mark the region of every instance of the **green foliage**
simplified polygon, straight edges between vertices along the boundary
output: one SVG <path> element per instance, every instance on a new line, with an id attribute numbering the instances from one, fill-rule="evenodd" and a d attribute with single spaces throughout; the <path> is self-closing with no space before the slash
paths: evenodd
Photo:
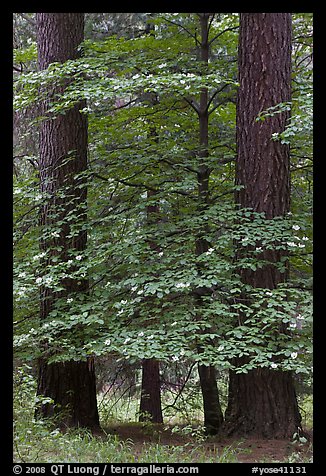
<path id="1" fill-rule="evenodd" d="M 45 72 L 30 71 L 15 80 L 15 106 L 20 113 L 40 101 L 48 85 L 63 84 L 69 77 L 69 87 L 49 105 L 49 115 L 62 114 L 82 98 L 88 101 L 83 113 L 87 114 L 89 131 L 89 164 L 81 186 L 88 189 L 88 222 L 79 223 L 80 209 L 73 207 L 63 216 L 59 207 L 52 212 L 53 226 L 41 227 L 38 223 L 39 210 L 52 198 L 39 195 L 37 184 L 37 173 L 28 166 L 29 153 L 20 159 L 20 172 L 14 183 L 15 258 L 14 275 L 15 350 L 19 356 L 30 361 L 43 354 L 53 361 L 76 360 L 108 355 L 133 362 L 153 357 L 163 361 L 189 361 L 215 365 L 219 371 L 233 368 L 238 372 L 247 372 L 256 367 L 293 371 L 307 376 L 311 375 L 311 255 L 312 241 L 311 218 L 311 73 L 300 62 L 310 49 L 299 38 L 309 32 L 310 19 L 296 14 L 293 28 L 299 40 L 293 55 L 295 87 L 292 104 L 275 105 L 260 115 L 260 120 L 292 106 L 292 118 L 286 131 L 273 139 L 291 143 L 292 193 L 291 215 L 270 220 L 249 209 L 239 210 L 234 208 L 235 105 L 236 83 L 237 14 L 216 14 L 210 28 L 211 51 L 208 67 L 198 60 L 199 25 L 197 15 L 164 13 L 153 16 L 154 33 L 134 38 L 111 36 L 101 41 L 88 39 L 83 46 L 83 58 L 61 64 L 53 62 Z M 241 282 L 239 271 L 246 269 L 254 272 L 269 264 L 265 250 L 283 252 L 287 255 L 275 265 L 284 274 L 290 270 L 288 281 L 275 289 L 251 288 Z M 88 245 L 83 253 L 71 248 L 67 260 L 60 259 L 61 249 L 55 246 L 41 254 L 39 244 L 45 237 L 58 237 L 64 225 L 70 225 L 70 237 L 77 236 L 81 229 L 87 231 Z M 210 122 L 208 156 L 202 157 L 198 136 L 199 127 L 196 106 L 203 88 L 208 89 Z M 38 322 L 39 286 L 45 286 L 58 296 L 47 321 Z M 89 279 L 89 291 L 59 298 L 66 278 Z M 210 168 L 208 201 L 204 206 L 198 193 L 198 170 L 204 165 Z M 15 51 L 17 61 L 34 59 L 35 51 L 31 45 L 26 51 Z M 198 238 L 208 242 L 208 251 L 198 255 L 195 250 Z M 71 204 L 71 198 L 63 188 L 56 194 Z M 245 357 L 245 363 L 237 369 L 235 362 L 237 357 Z M 244 251 L 237 260 L 239 248 Z"/>

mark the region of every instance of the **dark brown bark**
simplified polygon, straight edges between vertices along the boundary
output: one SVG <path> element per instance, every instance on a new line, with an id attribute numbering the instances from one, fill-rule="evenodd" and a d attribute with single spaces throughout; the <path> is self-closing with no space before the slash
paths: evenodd
<path id="1" fill-rule="evenodd" d="M 40 185 L 41 190 L 47 197 L 40 213 L 40 226 L 46 227 L 56 224 L 61 229 L 56 236 L 46 235 L 41 242 L 41 250 L 47 252 L 48 256 L 43 263 L 45 270 L 55 255 L 63 262 L 67 262 L 71 251 L 77 252 L 85 250 L 87 241 L 87 233 L 81 230 L 74 237 L 69 237 L 71 230 L 67 214 L 74 212 L 74 225 L 82 225 L 87 217 L 85 212 L 87 195 L 86 187 L 79 187 L 83 182 L 74 175 L 87 169 L 87 118 L 78 111 L 85 105 L 81 102 L 57 117 L 52 117 L 47 111 L 49 101 L 54 100 L 56 94 L 61 94 L 69 81 L 65 80 L 61 85 L 46 90 L 48 100 L 41 104 L 45 118 L 40 127 L 39 145 Z M 39 360 L 38 394 L 50 397 L 54 400 L 54 405 L 44 405 L 40 410 L 41 415 L 46 417 L 60 412 L 60 425 L 65 426 L 78 426 L 95 428 L 99 426 L 96 397 L 95 373 L 93 361 L 56 363 L 48 364 L 47 359 L 54 353 L 48 348 L 45 356 Z M 38 60 L 40 70 L 46 69 L 52 62 L 62 62 L 79 57 L 78 47 L 83 40 L 84 18 L 83 13 L 37 13 L 36 17 L 37 25 Z M 40 317 L 42 321 L 47 319 L 57 299 L 78 292 L 88 292 L 88 280 L 68 278 L 61 279 L 64 290 L 56 293 L 50 288 L 42 286 L 41 291 Z"/>
<path id="2" fill-rule="evenodd" d="M 237 148 L 236 183 L 244 188 L 236 193 L 236 202 L 242 207 L 248 207 L 258 212 L 264 212 L 267 219 L 285 215 L 289 210 L 290 196 L 289 147 L 271 139 L 273 134 L 284 131 L 289 114 L 281 113 L 262 121 L 255 121 L 258 114 L 270 107 L 291 99 L 291 13 L 241 13 L 240 18 L 239 57 L 239 83 L 237 111 Z M 238 374 L 230 371 L 229 398 L 225 428 L 228 433 L 260 436 L 268 438 L 289 438 L 301 428 L 301 419 L 298 408 L 293 381 L 292 373 L 264 368 L 252 370 L 247 374 Z M 270 263 L 256 271 L 245 269 L 239 270 L 243 282 L 254 287 L 273 289 L 281 282 L 286 280 L 286 273 L 281 274 L 275 265 L 285 253 L 276 250 L 263 250 L 262 257 Z M 243 257 L 246 251 L 238 250 L 238 257 Z M 244 361 L 237 360 L 234 364 L 239 365 Z M 240 318 L 245 321 L 246 315 Z"/>
<path id="3" fill-rule="evenodd" d="M 216 376 L 215 368 L 212 366 L 199 365 L 198 369 L 203 400 L 204 418 L 204 427 L 208 435 L 217 434 L 220 429 L 223 422 L 223 415 L 220 404 Z"/>
<path id="4" fill-rule="evenodd" d="M 289 159 L 289 146 L 278 141 L 271 140 L 272 133 L 284 131 L 290 113 L 286 112 L 269 117 L 264 121 L 256 121 L 257 116 L 268 108 L 277 104 L 291 100 L 291 14 L 277 13 L 264 13 L 250 14 L 242 13 L 240 17 L 240 33 L 238 61 L 240 86 L 238 91 L 237 106 L 238 110 L 237 119 L 237 146 L 236 183 L 245 187 L 237 193 L 236 201 L 243 207 L 250 207 L 259 212 L 265 212 L 268 219 L 283 215 L 289 210 L 290 190 Z"/>
<path id="5" fill-rule="evenodd" d="M 163 419 L 161 403 L 160 381 L 159 362 L 157 359 L 151 358 L 153 359 L 144 359 L 142 363 L 142 375 L 141 394 L 139 422 L 148 421 L 155 423 L 163 423 Z"/>
<path id="6" fill-rule="evenodd" d="M 89 359 L 85 362 L 79 362 L 69 361 L 61 363 L 57 363 L 47 364 L 46 361 L 42 361 L 39 367 L 38 384 L 38 394 L 52 398 L 56 405 L 46 404 L 42 406 L 41 413 L 42 417 L 48 417 L 57 416 L 59 425 L 63 429 L 70 427 L 84 427 L 95 431 L 99 430 L 99 421 L 96 398 L 96 382 L 93 359 Z"/>
<path id="7" fill-rule="evenodd" d="M 292 438 L 294 434 L 302 432 L 301 423 L 292 376 L 290 372 L 286 372 L 266 369 L 251 370 L 248 374 L 236 374 L 230 371 L 229 396 L 228 406 L 225 415 L 225 428 L 226 432 L 233 435 L 246 436 L 254 436 L 266 438 Z"/>

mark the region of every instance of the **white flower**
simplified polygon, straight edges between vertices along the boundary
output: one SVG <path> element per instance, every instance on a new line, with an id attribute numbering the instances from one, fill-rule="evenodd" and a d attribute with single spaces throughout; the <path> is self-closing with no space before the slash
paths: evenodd
<path id="1" fill-rule="evenodd" d="M 261 251 L 262 249 L 262 247 L 256 247 L 256 251 Z"/>
<path id="2" fill-rule="evenodd" d="M 214 249 L 215 248 L 209 248 L 207 252 L 204 254 L 209 255 L 212 253 L 213 253 Z"/>
<path id="3" fill-rule="evenodd" d="M 158 256 L 162 257 L 163 255 L 163 251 L 162 251 L 158 253 Z"/>
<path id="4" fill-rule="evenodd" d="M 293 359 L 297 358 L 297 354 L 298 356 L 297 352 L 292 352 L 291 355 L 292 360 Z"/>
<path id="5" fill-rule="evenodd" d="M 293 224 L 292 229 L 297 230 L 301 229 L 300 228 L 300 226 L 298 225 L 294 225 Z"/>
<path id="6" fill-rule="evenodd" d="M 124 342 L 124 344 L 126 344 L 132 339 L 129 337 L 127 337 Z"/>
<path id="7" fill-rule="evenodd" d="M 175 286 L 178 288 L 182 288 L 189 287 L 190 285 L 190 283 L 186 283 L 180 282 L 178 284 L 177 282 Z"/>
<path id="8" fill-rule="evenodd" d="M 77 260 L 81 260 L 82 258 L 81 254 L 80 256 L 79 254 L 78 257 L 77 255 L 75 259 Z"/>
<path id="9" fill-rule="evenodd" d="M 164 63 L 163 63 L 159 65 L 158 64 L 158 68 L 162 69 L 163 68 L 168 64 Z"/>
<path id="10" fill-rule="evenodd" d="M 307 241 L 310 239 L 306 236 L 304 236 L 303 238 L 302 236 L 302 241 Z"/>
<path id="11" fill-rule="evenodd" d="M 111 342 L 111 341 L 112 340 L 108 339 L 106 340 L 105 341 L 105 345 L 110 346 Z"/>
<path id="12" fill-rule="evenodd" d="M 295 322 L 294 323 L 290 323 L 289 327 L 294 328 L 298 327 L 297 326 Z"/>
<path id="13" fill-rule="evenodd" d="M 34 261 L 45 256 L 46 254 L 45 252 L 41 252 L 40 254 L 34 256 L 33 259 Z"/>
<path id="14" fill-rule="evenodd" d="M 177 325 L 177 321 L 176 321 L 172 323 L 171 326 L 173 326 Z"/>
<path id="15" fill-rule="evenodd" d="M 287 242 L 287 245 L 291 247 L 296 247 L 297 245 L 293 242 Z"/>
<path id="16" fill-rule="evenodd" d="M 73 302 L 73 298 L 68 298 L 67 301 L 67 303 L 69 303 Z"/>
<path id="17" fill-rule="evenodd" d="M 18 289 L 17 294 L 19 296 L 25 296 L 25 294 L 26 288 L 24 288 L 19 290 Z"/>
<path id="18" fill-rule="evenodd" d="M 270 292 L 266 292 L 266 295 L 268 296 L 272 296 L 274 295 Z"/>
<path id="19" fill-rule="evenodd" d="M 41 277 L 37 277 L 39 278 L 36 278 L 36 283 L 39 284 L 42 282 L 42 278 Z"/>
<path id="20" fill-rule="evenodd" d="M 131 291 L 136 291 L 138 287 L 136 284 L 135 286 L 131 287 Z"/>
<path id="21" fill-rule="evenodd" d="M 279 365 L 273 362 L 272 364 L 271 362 L 271 368 L 277 368 L 278 366 Z"/>
<path id="22" fill-rule="evenodd" d="M 299 314 L 295 317 L 297 318 L 295 319 L 302 320 L 305 318 L 300 314 Z"/>
<path id="23" fill-rule="evenodd" d="M 26 276 L 26 272 L 22 272 L 20 273 L 19 273 L 18 277 L 21 278 L 25 278 Z"/>
<path id="24" fill-rule="evenodd" d="M 140 332 L 138 335 L 139 337 L 143 337 L 144 336 L 144 332 Z"/>
<path id="25" fill-rule="evenodd" d="M 172 356 L 172 360 L 174 361 L 178 361 L 179 359 L 179 357 L 177 356 Z"/>

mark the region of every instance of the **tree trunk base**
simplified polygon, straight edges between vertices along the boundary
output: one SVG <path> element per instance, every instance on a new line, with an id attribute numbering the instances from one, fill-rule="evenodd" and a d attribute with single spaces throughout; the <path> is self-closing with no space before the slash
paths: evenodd
<path id="1" fill-rule="evenodd" d="M 220 431 L 223 420 L 223 414 L 220 406 L 218 390 L 216 380 L 216 375 L 215 368 L 212 366 L 199 365 L 198 368 L 203 399 L 204 415 L 204 422 L 205 430 L 207 435 L 216 435 Z"/>
<path id="2" fill-rule="evenodd" d="M 230 373 L 229 396 L 229 403 L 226 411 L 223 431 L 229 436 L 248 436 L 272 439 L 292 439 L 295 433 L 301 436 L 303 432 L 301 425 L 301 417 L 299 411 L 292 377 L 292 373 L 265 369 L 257 369 L 245 374 Z"/>
<path id="3" fill-rule="evenodd" d="M 68 428 L 87 428 L 95 432 L 101 431 L 97 407 L 96 392 L 95 372 L 93 364 L 91 360 L 84 362 L 77 362 L 71 361 L 48 364 L 42 359 L 39 364 L 39 370 L 37 394 L 42 396 L 51 398 L 54 402 L 44 404 L 36 410 L 36 417 L 45 418 L 53 418 L 62 431 Z"/>
<path id="4" fill-rule="evenodd" d="M 160 382 L 159 365 L 159 361 L 155 359 L 144 359 L 142 365 L 142 381 L 141 396 L 139 416 L 139 421 L 142 422 L 149 421 L 153 423 L 163 423 L 163 418 L 161 404 Z"/>

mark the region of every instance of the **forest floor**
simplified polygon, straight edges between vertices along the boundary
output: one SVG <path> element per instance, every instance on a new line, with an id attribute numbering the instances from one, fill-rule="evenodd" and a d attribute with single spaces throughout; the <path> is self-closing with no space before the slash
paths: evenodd
<path id="1" fill-rule="evenodd" d="M 158 425 L 145 426 L 141 424 L 134 423 L 132 424 L 125 424 L 113 425 L 105 429 L 107 433 L 115 435 L 122 441 L 132 441 L 133 454 L 140 454 L 148 447 L 155 444 L 173 449 L 177 447 L 182 447 L 186 450 L 200 448 L 202 454 L 203 449 L 208 456 L 219 458 L 221 454 L 227 454 L 232 455 L 232 460 L 241 463 L 264 462 L 289 462 L 289 459 L 295 462 L 302 462 L 312 459 L 312 435 L 309 431 L 311 441 L 306 443 L 299 443 L 281 439 L 233 438 L 220 436 L 210 437 L 201 441 L 197 439 L 192 435 L 186 435 L 173 432 L 173 427 L 169 428 Z"/>

